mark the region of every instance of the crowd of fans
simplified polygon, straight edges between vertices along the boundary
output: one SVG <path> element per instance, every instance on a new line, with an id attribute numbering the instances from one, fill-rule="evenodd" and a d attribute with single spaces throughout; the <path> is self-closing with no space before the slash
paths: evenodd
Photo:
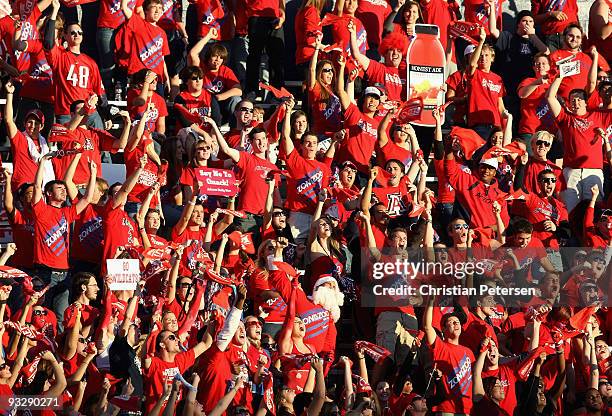
<path id="1" fill-rule="evenodd" d="M 518 12 L 512 25 L 502 28 L 502 0 L 450 0 L 304 0 L 288 28 L 284 0 L 192 0 L 186 8 L 174 0 L 19 0 L 0 3 L 0 62 L 5 130 L 12 149 L 3 169 L 3 202 L 14 236 L 0 258 L 0 414 L 137 415 L 269 415 L 603 415 L 612 413 L 612 309 L 608 308 L 612 251 L 612 203 L 609 182 L 612 158 L 612 2 L 596 0 L 589 6 L 588 29 L 579 25 L 577 0 L 531 0 L 532 9 Z M 446 54 L 445 85 L 437 94 L 439 106 L 408 109 L 407 54 L 421 24 L 435 25 Z M 125 165 L 125 181 L 111 184 L 104 179 L 103 162 Z M 112 288 L 128 274 L 115 271 L 116 263 L 139 268 L 130 290 Z M 285 64 L 293 58 L 302 84 L 296 89 L 285 84 Z M 285 32 L 295 31 L 296 49 L 285 47 Z M 414 122 L 424 112 L 430 112 L 436 126 Z M 125 110 L 109 104 L 109 100 L 127 102 Z M 385 267 L 406 264 L 403 271 Z"/>

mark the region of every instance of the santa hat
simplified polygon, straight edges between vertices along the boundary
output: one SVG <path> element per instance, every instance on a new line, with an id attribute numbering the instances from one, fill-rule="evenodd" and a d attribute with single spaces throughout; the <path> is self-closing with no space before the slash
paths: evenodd
<path id="1" fill-rule="evenodd" d="M 321 278 L 317 279 L 313 287 L 313 293 L 321 286 L 327 283 L 335 283 L 335 287 L 337 288 L 337 282 L 335 278 L 331 276 L 327 275 L 328 276 L 319 277 Z"/>
<path id="2" fill-rule="evenodd" d="M 474 130 L 460 127 L 454 126 L 449 133 L 449 135 L 454 141 L 456 140 L 461 146 L 464 155 L 466 160 L 470 160 L 474 152 L 485 144 L 485 140 L 479 135 Z"/>

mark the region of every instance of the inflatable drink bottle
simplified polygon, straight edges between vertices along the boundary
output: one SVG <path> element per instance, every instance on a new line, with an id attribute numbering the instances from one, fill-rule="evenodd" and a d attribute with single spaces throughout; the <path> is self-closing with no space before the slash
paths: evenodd
<path id="1" fill-rule="evenodd" d="M 421 97 L 424 105 L 420 118 L 411 123 L 424 126 L 435 126 L 435 121 L 432 114 L 433 110 L 444 103 L 444 94 L 446 58 L 444 49 L 439 39 L 439 29 L 437 25 L 416 24 L 415 29 L 416 38 L 410 44 L 407 53 L 407 82 L 408 100 Z"/>

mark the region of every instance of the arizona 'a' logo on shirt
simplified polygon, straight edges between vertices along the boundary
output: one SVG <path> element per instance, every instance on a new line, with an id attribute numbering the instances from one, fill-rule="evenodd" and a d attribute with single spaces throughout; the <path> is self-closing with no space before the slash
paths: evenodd
<path id="1" fill-rule="evenodd" d="M 450 389 L 462 396 L 467 396 L 471 387 L 472 378 L 471 367 L 472 365 L 470 357 L 464 354 L 457 367 L 456 366 L 447 377 L 447 383 Z"/>
<path id="2" fill-rule="evenodd" d="M 387 194 L 388 203 L 387 204 L 387 211 L 390 217 L 398 216 L 407 212 L 407 208 L 402 199 L 402 195 L 398 191 L 398 193 Z"/>

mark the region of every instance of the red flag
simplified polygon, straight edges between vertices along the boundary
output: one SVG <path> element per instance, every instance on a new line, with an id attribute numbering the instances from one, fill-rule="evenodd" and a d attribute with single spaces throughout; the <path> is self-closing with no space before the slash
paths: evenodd
<path id="1" fill-rule="evenodd" d="M 208 278 L 222 285 L 229 286 L 233 285 L 234 283 L 231 279 L 223 277 L 220 274 L 209 268 L 205 271 L 207 278 Z"/>
<path id="2" fill-rule="evenodd" d="M 255 254 L 255 249 L 252 238 L 252 233 L 242 233 L 239 231 L 234 231 L 228 235 L 228 238 L 238 246 L 240 250 L 244 251 L 249 254 Z"/>
<path id="3" fill-rule="evenodd" d="M 165 248 L 160 248 L 152 247 L 148 249 L 146 249 L 143 253 L 143 257 L 154 260 L 170 259 L 171 255 L 170 254 Z"/>
<path id="4" fill-rule="evenodd" d="M 517 141 L 512 141 L 512 142 L 505 146 L 505 149 L 510 151 L 512 153 L 517 153 L 519 157 L 520 156 L 524 155 L 527 151 L 521 147 L 519 142 Z"/>
<path id="5" fill-rule="evenodd" d="M 469 43 L 475 46 L 479 43 L 474 37 L 478 36 L 479 30 L 480 25 L 474 23 L 462 21 L 455 21 L 449 25 L 449 35 L 453 38 L 461 38 L 465 40 Z"/>
<path id="6" fill-rule="evenodd" d="M 612 355 L 607 358 L 599 362 L 599 367 L 601 376 L 606 375 L 607 375 L 610 370 L 612 367 Z"/>
<path id="7" fill-rule="evenodd" d="M 395 115 L 395 119 L 397 124 L 406 124 L 411 121 L 419 119 L 424 106 L 422 97 L 415 97 L 403 103 Z"/>
<path id="8" fill-rule="evenodd" d="M 527 380 L 532 369 L 535 361 L 540 355 L 543 352 L 545 352 L 545 347 L 541 346 L 533 350 L 529 355 L 522 363 L 517 372 L 519 377 L 523 381 Z"/>
<path id="9" fill-rule="evenodd" d="M 273 382 L 273 377 L 271 373 L 264 376 L 264 389 L 263 398 L 264 404 L 268 412 L 273 416 L 275 415 L 276 411 L 274 399 Z"/>
<path id="10" fill-rule="evenodd" d="M 425 208 L 423 205 L 419 204 L 413 204 L 412 209 L 412 210 L 408 215 L 408 217 L 412 218 L 417 217 L 422 214 L 425 210 Z"/>
<path id="11" fill-rule="evenodd" d="M 484 160 L 494 158 L 498 158 L 498 157 L 510 155 L 512 152 L 507 149 L 503 148 L 499 146 L 493 146 L 484 153 L 481 160 Z"/>
<path id="12" fill-rule="evenodd" d="M 585 330 L 589 320 L 598 309 L 598 306 L 591 306 L 584 308 L 579 311 L 569 318 L 569 323 L 572 328 L 579 330 Z"/>
<path id="13" fill-rule="evenodd" d="M 246 218 L 246 213 L 242 211 L 233 210 L 221 208 L 216 208 L 216 212 L 227 215 L 231 215 L 240 218 Z"/>
<path id="14" fill-rule="evenodd" d="M 355 349 L 358 350 L 362 349 L 366 353 L 375 361 L 379 364 L 383 362 L 385 358 L 389 357 L 392 353 L 383 347 L 377 345 L 366 341 L 361 340 L 355 342 Z"/>
<path id="15" fill-rule="evenodd" d="M 53 124 L 49 133 L 48 138 L 48 142 L 71 142 L 78 141 L 74 134 L 74 132 L 70 130 L 65 126 L 60 124 Z"/>
<path id="16" fill-rule="evenodd" d="M 485 144 L 485 140 L 480 137 L 474 130 L 460 127 L 454 126 L 449 133 L 449 134 L 452 139 L 454 144 L 459 144 L 462 150 L 464 156 L 466 160 L 470 160 L 474 152 Z"/>
<path id="17" fill-rule="evenodd" d="M 368 382 L 362 377 L 356 374 L 352 374 L 352 378 L 356 385 L 356 389 L 355 389 L 357 394 L 364 393 L 371 393 L 372 389 Z"/>
<path id="18" fill-rule="evenodd" d="M 280 90 L 270 85 L 259 82 L 259 87 L 263 89 L 271 92 L 276 98 L 281 99 L 286 98 L 293 97 L 293 95 L 287 91 L 283 86 L 281 90 Z"/>
<path id="19" fill-rule="evenodd" d="M 300 275 L 299 274 L 292 266 L 287 263 L 279 261 L 275 261 L 274 263 L 273 261 L 273 265 L 277 267 L 279 271 L 286 273 L 289 277 L 294 278 Z"/>
<path id="20" fill-rule="evenodd" d="M 162 158 L 161 163 L 161 164 L 158 170 L 157 176 L 158 182 L 161 188 L 161 186 L 165 186 L 167 182 L 167 175 L 168 167 L 169 165 L 167 160 L 163 159 Z"/>
<path id="21" fill-rule="evenodd" d="M 337 43 L 330 45 L 326 46 L 323 50 L 323 52 L 327 53 L 338 52 L 343 53 L 344 51 L 342 44 L 338 43 Z"/>
<path id="22" fill-rule="evenodd" d="M 496 200 L 501 204 L 505 202 L 503 201 L 521 200 L 525 200 L 527 196 L 527 195 L 523 190 L 519 189 L 519 190 L 503 195 L 499 198 Z"/>

